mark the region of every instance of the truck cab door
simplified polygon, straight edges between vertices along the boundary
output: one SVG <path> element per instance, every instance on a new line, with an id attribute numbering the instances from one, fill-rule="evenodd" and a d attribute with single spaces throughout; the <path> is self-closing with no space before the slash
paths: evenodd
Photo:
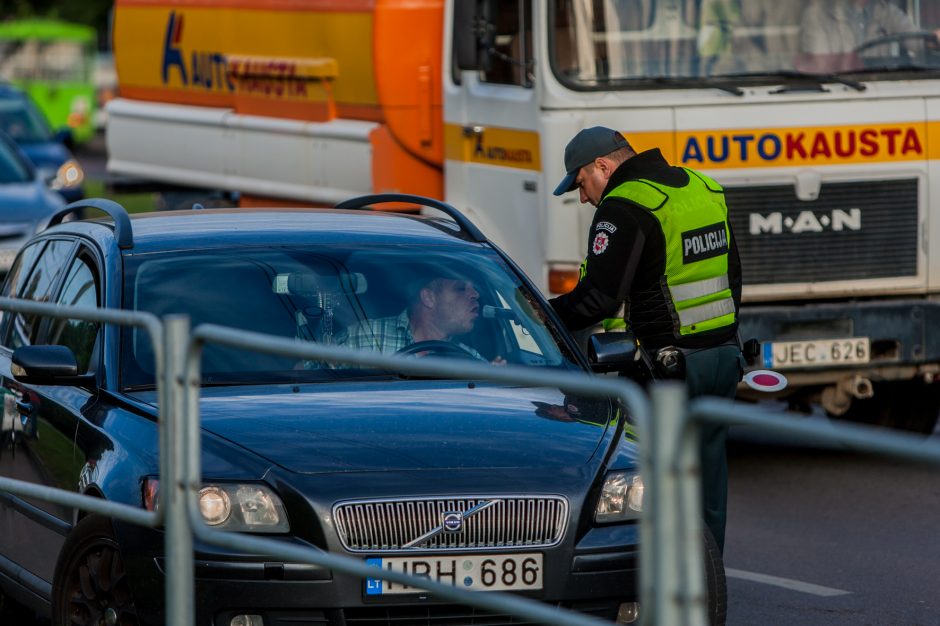
<path id="1" fill-rule="evenodd" d="M 445 198 L 474 221 L 488 237 L 509 254 L 538 285 L 544 288 L 543 240 L 539 207 L 543 205 L 544 184 L 542 180 L 538 126 L 539 109 L 533 70 L 535 49 L 532 0 L 518 0 L 497 2 L 470 0 L 469 4 L 489 26 L 489 41 L 479 46 L 481 67 L 476 70 L 459 70 L 455 54 L 451 54 L 451 72 L 444 78 L 445 132 Z M 450 42 L 461 39 L 457 29 L 467 29 L 466 14 L 460 11 L 463 2 L 452 2 Z M 457 45 L 446 48 L 453 51 Z"/>

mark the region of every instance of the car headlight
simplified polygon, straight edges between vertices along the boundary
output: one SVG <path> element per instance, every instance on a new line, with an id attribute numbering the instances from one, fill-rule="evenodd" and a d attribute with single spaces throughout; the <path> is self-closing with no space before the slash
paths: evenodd
<path id="1" fill-rule="evenodd" d="M 618 522 L 637 519 L 642 511 L 643 492 L 644 488 L 642 478 L 632 471 L 616 471 L 607 473 L 599 496 L 595 513 L 595 522 L 600 524 Z"/>
<path id="2" fill-rule="evenodd" d="M 198 494 L 198 504 L 200 513 L 206 524 L 212 527 L 226 530 L 257 533 L 288 533 L 290 528 L 283 503 L 273 490 L 263 484 L 204 484 Z M 144 507 L 151 511 L 159 509 L 159 478 L 149 477 L 144 480 L 142 493 Z"/>
<path id="3" fill-rule="evenodd" d="M 200 491 L 198 500 L 200 512 L 208 525 L 227 530 L 261 533 L 280 533 L 289 531 L 289 525 L 283 504 L 277 495 L 267 486 L 256 484 L 213 484 L 204 486 Z"/>
<path id="4" fill-rule="evenodd" d="M 80 186 L 84 179 L 84 173 L 79 163 L 72 158 L 64 163 L 59 167 L 53 180 L 49 186 L 54 190 L 69 189 Z"/>

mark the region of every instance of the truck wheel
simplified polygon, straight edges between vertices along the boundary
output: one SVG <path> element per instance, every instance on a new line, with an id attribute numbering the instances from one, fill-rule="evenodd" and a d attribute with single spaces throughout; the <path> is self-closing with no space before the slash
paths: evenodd
<path id="1" fill-rule="evenodd" d="M 940 385 L 926 384 L 919 380 L 912 381 L 889 381 L 873 383 L 874 393 L 873 398 L 862 400 L 854 399 L 843 419 L 929 435 L 935 430 L 940 412 Z"/>
<path id="2" fill-rule="evenodd" d="M 114 624 L 122 626 L 136 626 L 138 621 L 134 604 L 126 579 L 123 560 L 109 520 L 97 515 L 88 515 L 76 525 L 66 540 L 56 566 L 52 592 L 53 626 L 73 626 L 93 624 Z"/>
<path id="3" fill-rule="evenodd" d="M 716 541 L 709 529 L 704 528 L 704 538 L 706 578 L 706 588 L 708 600 L 708 613 L 707 618 L 709 626 L 724 626 L 726 622 L 727 610 L 727 586 L 723 558 Z"/>

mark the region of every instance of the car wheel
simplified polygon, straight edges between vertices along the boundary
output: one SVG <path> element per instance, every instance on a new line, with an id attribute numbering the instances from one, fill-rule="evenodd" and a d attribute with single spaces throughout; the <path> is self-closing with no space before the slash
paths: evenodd
<path id="1" fill-rule="evenodd" d="M 727 586 L 723 558 L 716 541 L 709 529 L 705 527 L 704 534 L 705 561 L 708 604 L 708 625 L 713 626 L 725 626 L 727 614 Z"/>
<path id="2" fill-rule="evenodd" d="M 123 559 L 108 518 L 90 514 L 77 524 L 66 540 L 56 566 L 52 593 L 53 613 L 53 626 L 80 626 L 101 624 L 127 626 L 136 626 L 138 621 L 134 604 L 126 579 Z"/>

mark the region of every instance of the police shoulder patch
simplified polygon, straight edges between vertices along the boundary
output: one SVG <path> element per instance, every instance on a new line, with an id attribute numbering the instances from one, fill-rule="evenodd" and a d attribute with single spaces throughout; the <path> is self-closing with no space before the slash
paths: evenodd
<path id="1" fill-rule="evenodd" d="M 594 255 L 600 255 L 608 248 L 609 242 L 609 235 L 605 232 L 602 231 L 597 233 L 593 240 L 592 251 Z"/>
<path id="2" fill-rule="evenodd" d="M 612 234 L 617 230 L 617 227 L 609 221 L 601 221 L 596 224 L 595 228 L 598 232 L 602 230 Z"/>

